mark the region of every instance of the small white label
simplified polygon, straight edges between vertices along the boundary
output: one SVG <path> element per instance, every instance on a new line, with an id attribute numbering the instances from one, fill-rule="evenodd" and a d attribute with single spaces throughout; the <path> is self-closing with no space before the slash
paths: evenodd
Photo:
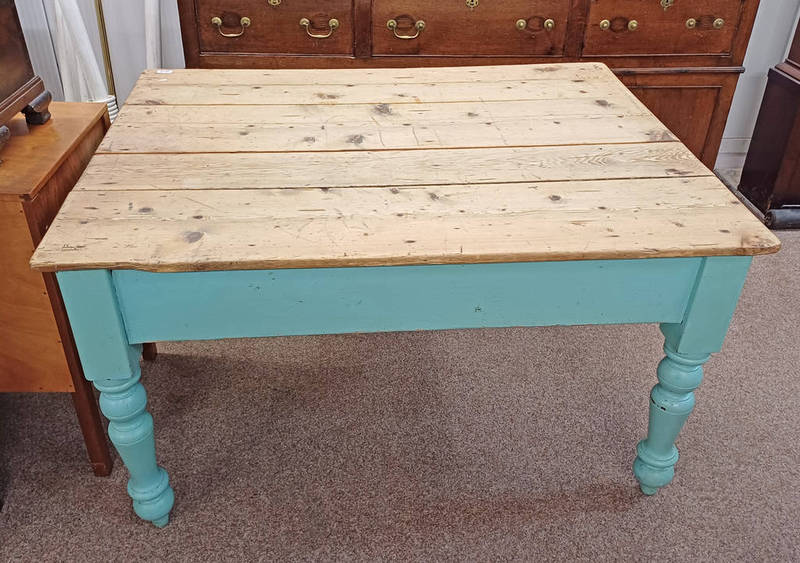
<path id="1" fill-rule="evenodd" d="M 173 73 L 173 70 L 167 69 L 160 69 L 156 70 L 157 75 L 158 74 L 169 74 Z"/>

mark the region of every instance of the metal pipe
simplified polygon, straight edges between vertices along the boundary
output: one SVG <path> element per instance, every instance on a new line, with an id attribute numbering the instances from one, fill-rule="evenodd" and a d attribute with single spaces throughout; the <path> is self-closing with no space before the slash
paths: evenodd
<path id="1" fill-rule="evenodd" d="M 103 11 L 102 0 L 95 0 L 95 8 L 102 52 L 105 70 L 107 85 L 110 94 L 116 97 L 116 91 L 112 65 L 111 60 L 107 33 Z"/>

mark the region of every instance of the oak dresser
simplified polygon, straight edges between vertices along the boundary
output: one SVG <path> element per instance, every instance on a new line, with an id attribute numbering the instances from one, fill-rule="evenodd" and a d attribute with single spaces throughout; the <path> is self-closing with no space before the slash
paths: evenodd
<path id="1" fill-rule="evenodd" d="M 306 68 L 438 66 L 591 61 L 605 62 L 668 128 L 710 168 L 714 165 L 759 2 L 751 0 L 388 0 L 178 0 L 187 68 Z"/>

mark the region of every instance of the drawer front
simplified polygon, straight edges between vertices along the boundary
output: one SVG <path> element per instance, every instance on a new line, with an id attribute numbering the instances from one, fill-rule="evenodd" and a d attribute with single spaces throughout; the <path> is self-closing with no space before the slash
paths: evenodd
<path id="1" fill-rule="evenodd" d="M 450 55 L 497 56 L 563 55 L 570 4 L 570 0 L 509 0 L 501 2 L 494 0 L 442 0 L 422 2 L 418 0 L 375 0 L 373 4 L 372 23 L 373 55 Z"/>
<path id="2" fill-rule="evenodd" d="M 708 0 L 701 2 L 692 0 L 652 0 L 592 0 L 587 20 L 583 51 L 583 56 L 600 55 L 720 54 L 730 53 L 739 23 L 743 0 Z"/>
<path id="3" fill-rule="evenodd" d="M 345 55 L 353 53 L 353 0 L 331 0 L 320 2 L 313 0 L 196 0 L 197 33 L 201 52 L 277 54 L 312 54 Z"/>

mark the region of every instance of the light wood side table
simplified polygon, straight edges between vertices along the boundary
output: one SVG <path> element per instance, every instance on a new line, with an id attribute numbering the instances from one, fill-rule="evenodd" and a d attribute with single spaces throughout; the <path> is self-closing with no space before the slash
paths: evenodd
<path id="1" fill-rule="evenodd" d="M 52 120 L 44 124 L 28 126 L 22 113 L 8 124 L 12 134 L 7 144 L 0 152 L 0 392 L 71 392 L 94 473 L 99 476 L 108 475 L 113 467 L 108 445 L 92 387 L 84 378 L 55 276 L 31 271 L 29 259 L 64 200 L 82 173 L 110 124 L 105 104 L 52 103 Z"/>

